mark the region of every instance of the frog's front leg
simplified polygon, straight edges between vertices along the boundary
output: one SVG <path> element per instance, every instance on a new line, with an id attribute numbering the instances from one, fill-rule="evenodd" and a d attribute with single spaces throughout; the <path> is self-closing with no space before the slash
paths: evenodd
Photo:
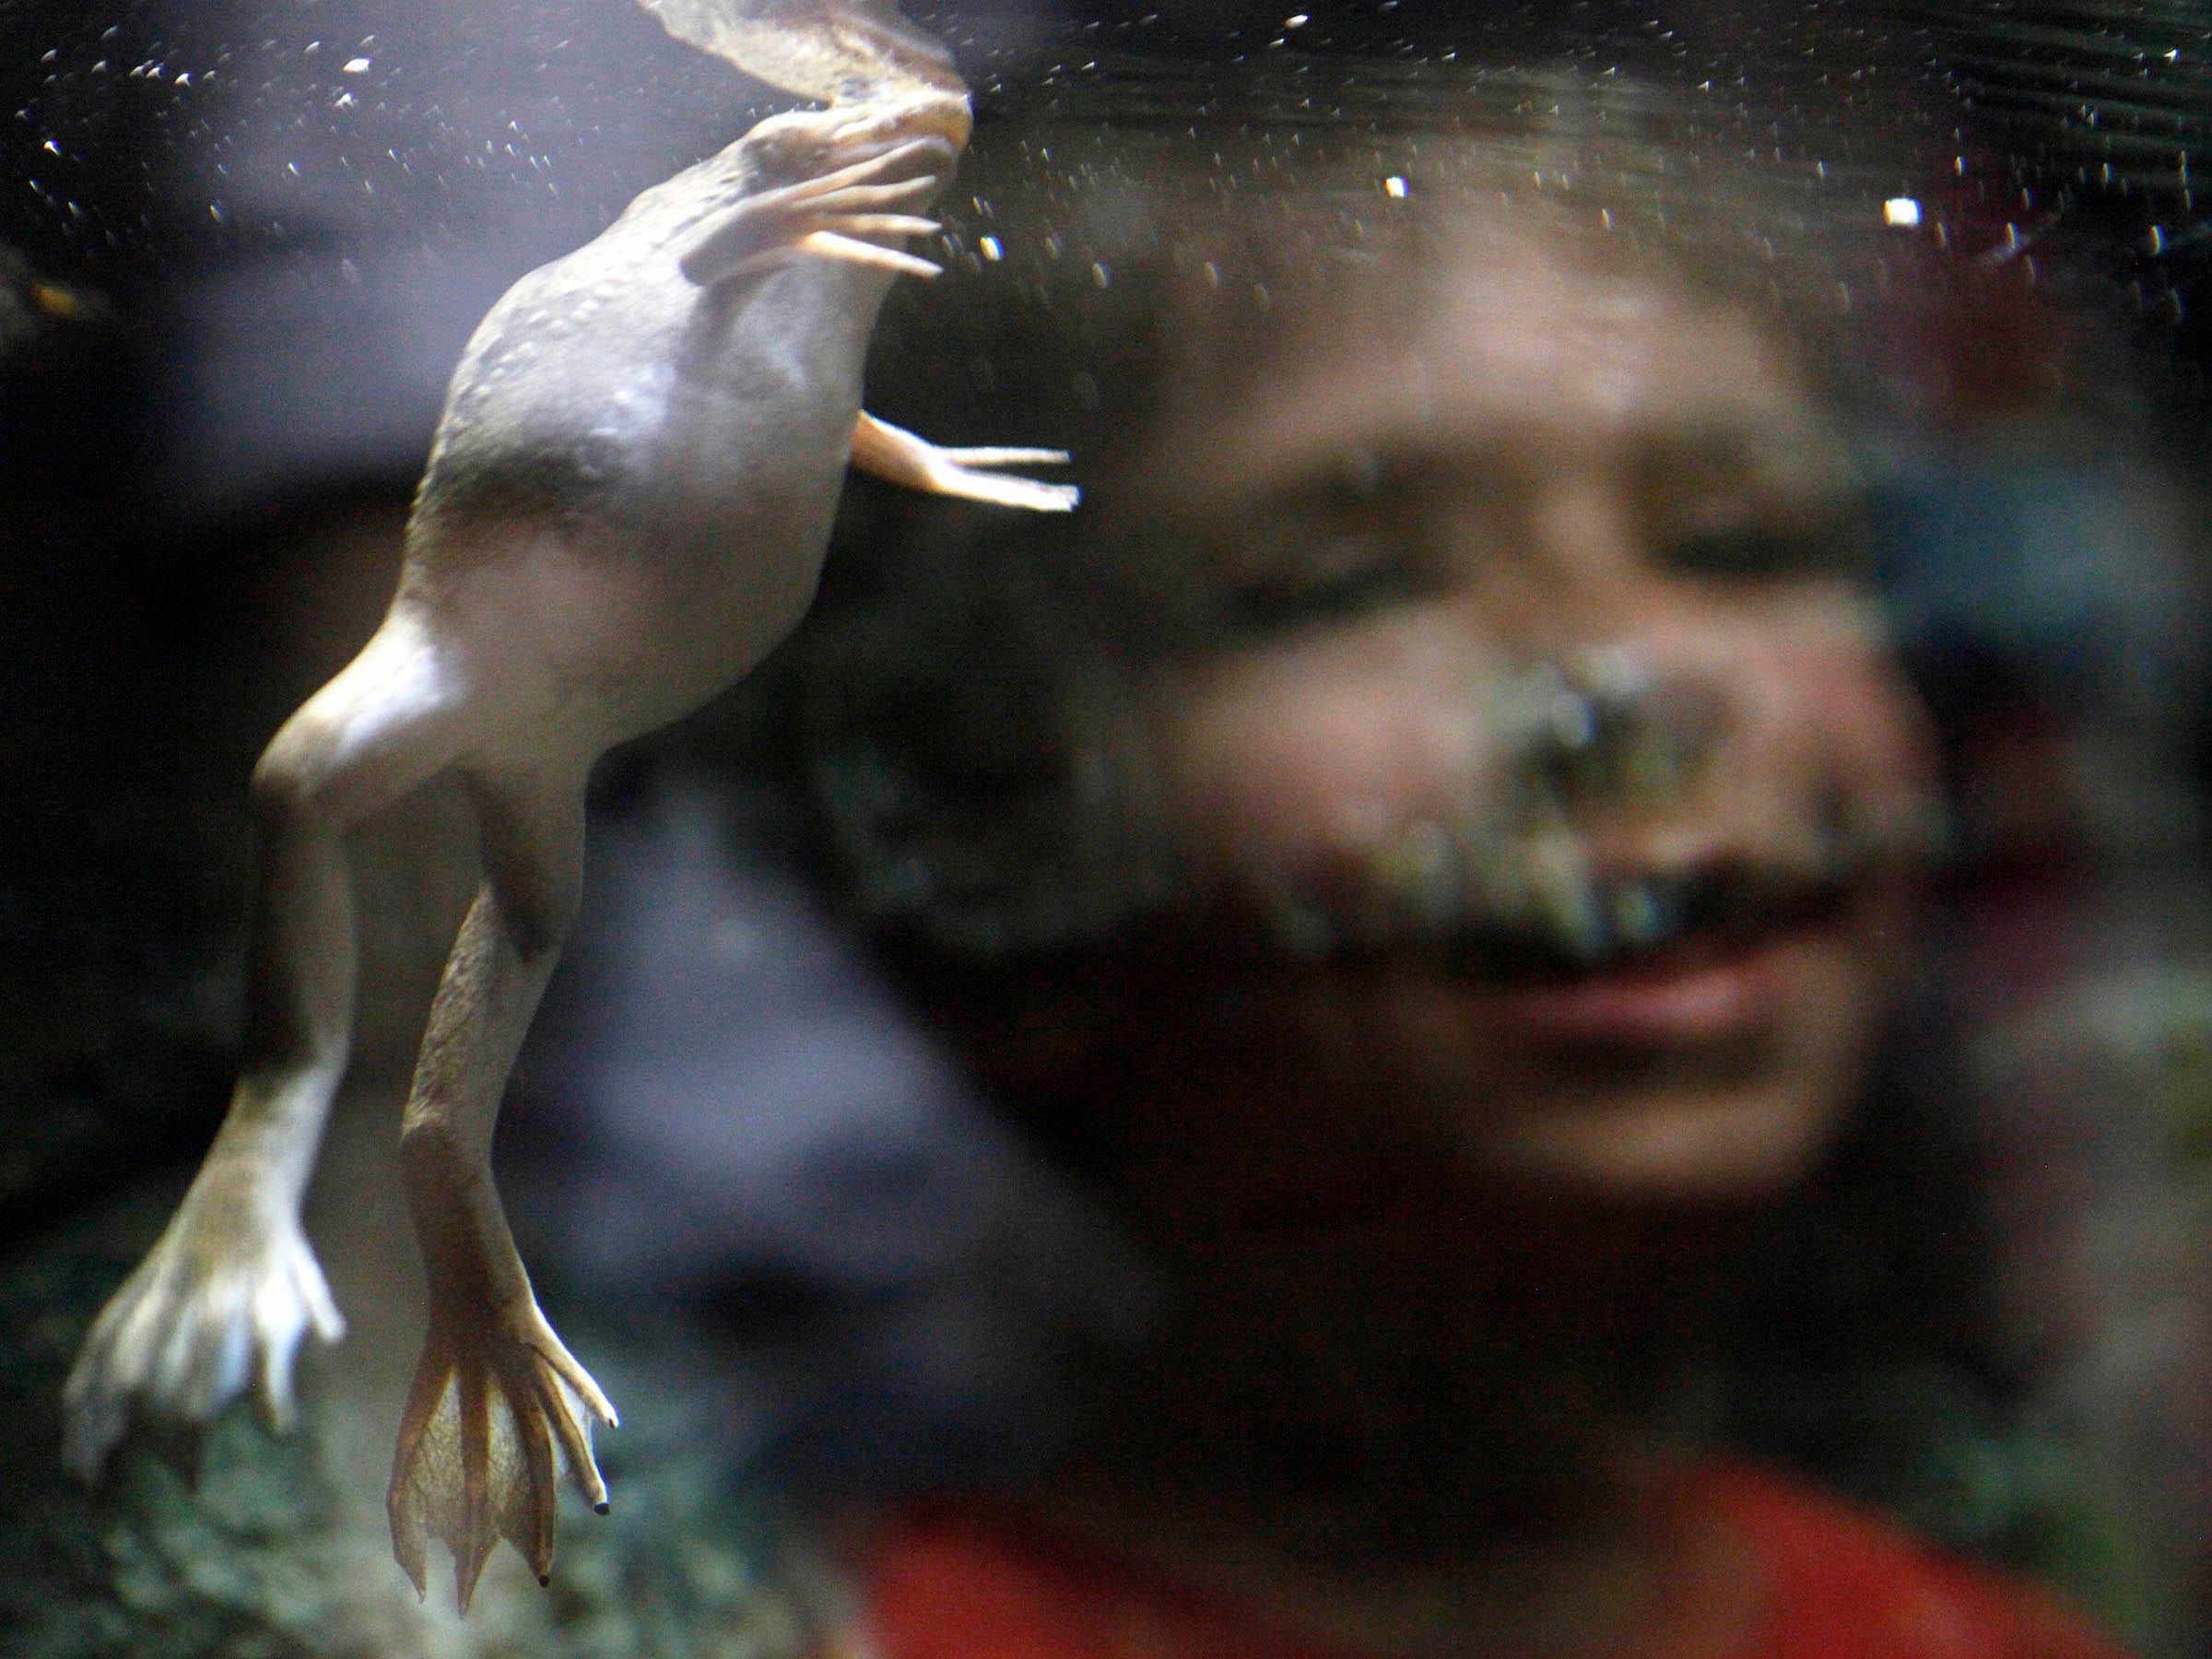
<path id="1" fill-rule="evenodd" d="M 1070 459 L 1067 451 L 1003 446 L 968 448 L 943 448 L 863 411 L 853 431 L 851 460 L 854 467 L 911 489 L 1032 511 L 1066 512 L 1077 506 L 1080 495 L 1076 486 L 1047 483 L 981 469 L 1017 465 L 1064 465 Z"/>
<path id="2" fill-rule="evenodd" d="M 924 202 L 940 186 L 951 158 L 943 140 L 926 135 L 896 143 L 877 153 L 815 177 L 752 193 L 740 199 L 680 260 L 684 276 L 704 288 L 750 276 L 802 258 L 830 258 L 924 278 L 937 276 L 942 267 L 881 240 L 932 233 L 940 228 L 934 220 L 896 210 Z"/>
<path id="3" fill-rule="evenodd" d="M 492 1183 L 488 1157 L 493 1126 L 512 1062 L 557 959 L 580 892 L 583 816 L 583 771 L 565 768 L 556 772 L 471 773 L 469 781 L 480 824 L 486 877 L 454 947 L 430 1018 L 402 1127 L 403 1176 L 429 1281 L 429 1331 L 402 1419 L 388 1505 L 395 1555 L 420 1594 L 426 1591 L 428 1538 L 440 1537 L 454 1556 L 457 1602 L 465 1612 L 488 1556 L 501 1536 L 514 1544 L 542 1580 L 550 1571 L 559 1465 L 589 1502 L 605 1513 L 606 1493 L 590 1449 L 591 1418 L 617 1422 L 607 1397 L 560 1342 L 539 1311 Z"/>
<path id="4" fill-rule="evenodd" d="M 744 199 L 683 258 L 681 269 L 701 286 L 740 279 L 801 258 L 831 258 L 925 277 L 940 275 L 940 266 L 902 251 L 867 240 L 932 233 L 939 228 L 934 220 L 886 210 L 924 198 L 940 187 L 953 159 L 948 139 L 937 135 L 890 140 L 889 115 L 878 114 L 837 129 L 840 143 L 888 143 L 878 154 L 813 178 L 755 194 Z M 863 412 L 855 421 L 850 444 L 853 465 L 896 484 L 922 491 L 1033 511 L 1070 511 L 1078 501 L 1077 488 L 986 471 L 1005 465 L 1065 464 L 1065 451 L 1023 447 L 944 448 Z M 833 111 L 782 118 L 795 132 L 809 132 L 836 114 Z"/>

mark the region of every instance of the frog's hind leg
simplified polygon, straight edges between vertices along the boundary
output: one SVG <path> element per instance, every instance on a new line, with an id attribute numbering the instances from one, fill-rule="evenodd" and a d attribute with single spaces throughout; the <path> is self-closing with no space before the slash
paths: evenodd
<path id="1" fill-rule="evenodd" d="M 542 1580 L 550 1570 L 559 1466 L 602 1513 L 606 1495 L 590 1448 L 591 1418 L 617 1421 L 607 1398 L 560 1342 L 539 1312 L 492 1182 L 488 1157 L 494 1124 L 513 1060 L 556 962 L 580 894 L 583 819 L 582 770 L 558 772 L 472 771 L 467 776 L 481 824 L 485 878 L 447 964 L 419 1060 L 402 1130 L 405 1189 L 429 1277 L 429 1332 L 402 1419 L 388 1504 L 395 1555 L 420 1594 L 426 1592 L 427 1539 L 439 1536 L 454 1556 L 457 1602 L 465 1612 L 488 1556 L 501 1536 L 514 1544 Z"/>
<path id="2" fill-rule="evenodd" d="M 288 720 L 264 753 L 253 779 L 260 846 L 248 977 L 243 1062 L 226 1121 L 164 1235 L 94 1323 L 65 1387 L 65 1460 L 85 1478 L 95 1477 L 136 1413 L 198 1432 L 251 1385 L 274 1428 L 287 1427 L 292 1415 L 292 1362 L 305 1332 L 335 1341 L 344 1326 L 300 1223 L 300 1201 L 350 1044 L 356 957 L 354 907 L 343 831 L 444 768 L 462 743 L 462 700 L 454 665 L 409 618 L 394 615 L 353 662 Z"/>

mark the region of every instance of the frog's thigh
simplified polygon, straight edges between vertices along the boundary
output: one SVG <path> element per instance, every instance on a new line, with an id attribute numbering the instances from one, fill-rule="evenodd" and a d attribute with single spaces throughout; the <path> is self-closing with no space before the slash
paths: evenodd
<path id="1" fill-rule="evenodd" d="M 500 905 L 503 923 L 518 949 L 528 958 L 560 946 L 577 912 L 582 891 L 585 786 L 584 772 L 568 767 L 498 768 L 473 763 L 465 776 L 478 818 L 485 882 Z"/>
<path id="2" fill-rule="evenodd" d="M 393 802 L 451 764 L 467 745 L 472 724 L 465 676 L 456 655 L 435 641 L 416 618 L 395 611 L 351 663 L 300 707 L 272 739 L 255 771 L 256 791 L 265 806 L 304 811 L 335 827 L 347 827 Z"/>

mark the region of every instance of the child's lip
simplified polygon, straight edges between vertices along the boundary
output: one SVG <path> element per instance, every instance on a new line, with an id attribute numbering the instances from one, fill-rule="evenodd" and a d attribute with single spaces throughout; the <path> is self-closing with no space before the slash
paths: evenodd
<path id="1" fill-rule="evenodd" d="M 1437 970 L 1467 1014 L 1501 1040 L 1555 1048 L 1580 1045 L 1653 1049 L 1737 1041 L 1756 1035 L 1774 1020 L 1794 967 L 1845 932 L 1866 884 L 1837 871 L 1812 875 L 1779 867 L 1723 862 L 1690 870 L 1612 876 L 1611 889 L 1666 893 L 1664 927 L 1635 939 L 1616 935 L 1594 955 L 1579 960 L 1546 945 L 1477 928 L 1467 930 L 1425 970 L 1398 951 L 1380 952 L 1375 964 L 1429 978 Z"/>
<path id="2" fill-rule="evenodd" d="M 1618 961 L 1585 974 L 1468 985 L 1464 993 L 1486 1024 L 1503 1034 L 1550 1045 L 1572 1043 L 1665 1047 L 1724 1041 L 1754 1034 L 1772 1020 L 1790 960 L 1824 929 L 1817 924 L 1742 940 L 1692 940 L 1648 957 Z"/>
<path id="3" fill-rule="evenodd" d="M 1604 989 L 1695 1001 L 1716 996 L 1730 975 L 1692 971 L 1747 966 L 1760 945 L 1784 936 L 1819 932 L 1843 924 L 1875 869 L 1837 861 L 1824 865 L 1726 855 L 1697 863 L 1590 871 L 1566 902 L 1535 909 L 1519 894 L 1507 910 L 1475 884 L 1454 897 L 1460 908 L 1431 906 L 1430 913 L 1377 919 L 1373 912 L 1317 902 L 1310 906 L 1318 954 L 1347 966 L 1434 972 L 1477 990 L 1538 994 Z"/>

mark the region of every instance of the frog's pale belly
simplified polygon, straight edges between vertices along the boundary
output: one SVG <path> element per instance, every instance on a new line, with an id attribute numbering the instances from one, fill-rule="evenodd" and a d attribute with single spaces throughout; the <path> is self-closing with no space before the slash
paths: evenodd
<path id="1" fill-rule="evenodd" d="M 492 314 L 456 376 L 449 429 L 427 479 L 400 594 L 461 657 L 471 678 L 502 682 L 512 699 L 585 745 L 604 746 L 657 727 L 698 706 L 758 663 L 801 618 L 815 590 L 859 411 L 865 345 L 888 277 L 815 262 L 769 274 L 740 304 L 681 281 L 670 260 L 658 327 L 632 316 L 616 353 L 605 338 L 562 332 L 513 347 L 505 336 L 542 314 L 558 265 Z"/>
<path id="2" fill-rule="evenodd" d="M 588 755 L 665 724 L 709 700 L 767 654 L 801 618 L 814 592 L 836 495 L 835 477 L 811 501 L 782 494 L 750 517 L 750 525 L 802 556 L 720 567 L 703 581 L 699 569 L 713 558 L 710 549 L 673 543 L 650 559 L 604 544 L 605 523 L 581 537 L 543 524 L 513 526 L 502 539 L 514 557 L 476 564 L 431 606 L 426 630 L 444 642 L 467 680 L 502 686 L 500 739 L 511 724 L 538 732 L 541 744 Z"/>

